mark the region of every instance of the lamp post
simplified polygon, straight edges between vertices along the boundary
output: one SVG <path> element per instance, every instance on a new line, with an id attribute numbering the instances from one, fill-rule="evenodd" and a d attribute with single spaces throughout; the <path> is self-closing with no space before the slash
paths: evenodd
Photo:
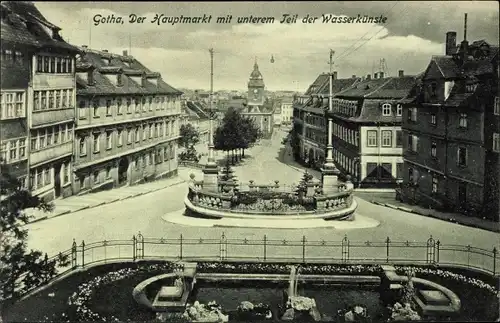
<path id="1" fill-rule="evenodd" d="M 208 158 L 207 163 L 203 169 L 204 176 L 203 185 L 203 190 L 210 191 L 218 191 L 218 168 L 215 162 L 214 153 L 214 133 L 213 124 L 214 118 L 216 114 L 213 108 L 213 71 L 214 63 L 213 65 L 214 52 L 213 48 L 209 48 L 210 58 L 210 83 L 209 106 L 209 133 L 208 154 Z"/>
<path id="2" fill-rule="evenodd" d="M 334 163 L 333 154 L 333 120 L 331 114 L 333 110 L 333 59 L 334 51 L 330 49 L 330 59 L 328 63 L 330 67 L 329 80 L 329 106 L 327 114 L 328 120 L 327 148 L 327 152 L 325 162 L 321 171 L 322 173 L 322 181 L 324 195 L 338 190 L 337 186 L 337 182 L 338 176 L 340 172 L 336 168 Z"/>

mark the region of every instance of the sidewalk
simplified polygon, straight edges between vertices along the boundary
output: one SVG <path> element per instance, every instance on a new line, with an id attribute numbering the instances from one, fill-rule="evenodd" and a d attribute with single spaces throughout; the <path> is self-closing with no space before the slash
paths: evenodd
<path id="1" fill-rule="evenodd" d="M 185 182 L 189 175 L 181 174 L 181 170 L 179 170 L 179 176 L 147 183 L 131 186 L 127 186 L 104 191 L 77 196 L 72 196 L 62 199 L 57 199 L 53 201 L 54 209 L 52 212 L 46 212 L 36 209 L 26 209 L 25 214 L 32 216 L 30 223 L 36 222 L 55 217 L 111 203 L 154 192 L 168 187 L 180 184 Z"/>
<path id="2" fill-rule="evenodd" d="M 467 226 L 500 233 L 500 223 L 481 219 L 456 213 L 442 212 L 431 209 L 427 209 L 417 205 L 411 205 L 403 203 L 395 199 L 395 193 L 372 193 L 370 194 L 362 192 L 357 192 L 355 195 L 374 204 L 379 205 L 406 212 L 434 218 L 449 222 L 455 223 Z"/>

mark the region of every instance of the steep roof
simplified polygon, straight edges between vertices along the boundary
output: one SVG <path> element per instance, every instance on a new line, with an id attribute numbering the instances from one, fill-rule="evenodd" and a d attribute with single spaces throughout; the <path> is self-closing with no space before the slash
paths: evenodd
<path id="1" fill-rule="evenodd" d="M 189 110 L 197 115 L 199 119 L 205 120 L 209 119 L 209 117 L 207 113 L 204 109 L 202 104 L 200 102 L 194 101 L 186 101 L 186 106 L 188 109 Z"/>
<path id="2" fill-rule="evenodd" d="M 89 85 L 86 79 L 77 74 L 77 86 L 78 94 L 83 95 L 87 94 L 91 95 L 122 94 L 171 94 L 182 95 L 180 91 L 163 81 L 159 73 L 154 73 L 133 57 L 113 54 L 107 52 L 92 50 L 81 48 L 83 54 L 81 58 L 77 63 L 77 72 L 86 72 L 90 69 L 94 79 L 94 85 Z M 118 86 L 113 83 L 105 76 L 107 74 L 122 74 L 122 86 Z M 147 78 L 141 85 L 131 78 L 134 76 L 138 76 Z M 156 78 L 156 85 L 152 80 Z"/>
<path id="3" fill-rule="evenodd" d="M 416 81 L 416 76 L 403 76 L 401 77 L 393 77 L 364 80 L 357 83 L 343 91 L 336 94 L 336 96 L 343 97 L 379 99 L 401 99 L 407 96 L 414 85 Z"/>
<path id="4" fill-rule="evenodd" d="M 315 81 L 311 84 L 307 90 L 306 89 L 305 95 L 310 95 L 308 94 L 316 93 L 318 89 L 319 88 L 323 85 L 325 84 L 325 83 L 328 79 L 328 74 L 324 73 L 323 73 L 319 75 L 318 76 Z"/>
<path id="5" fill-rule="evenodd" d="M 6 1 L 1 3 L 0 8 L 3 17 L 1 27 L 1 38 L 2 42 L 9 42 L 27 45 L 37 48 L 45 48 L 68 51 L 74 53 L 78 53 L 78 48 L 67 43 L 62 38 L 58 33 L 60 28 L 49 22 L 45 18 L 38 10 L 32 2 L 28 1 Z"/>

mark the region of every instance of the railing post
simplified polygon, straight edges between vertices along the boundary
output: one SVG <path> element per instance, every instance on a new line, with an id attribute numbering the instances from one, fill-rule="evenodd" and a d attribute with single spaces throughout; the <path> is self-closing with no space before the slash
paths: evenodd
<path id="1" fill-rule="evenodd" d="M 389 260 L 389 248 L 390 242 L 391 242 L 389 237 L 387 237 L 386 242 L 386 261 L 388 264 Z"/>
<path id="2" fill-rule="evenodd" d="M 180 252 L 179 257 L 182 261 L 183 257 L 183 236 L 184 235 L 180 234 L 180 241 L 179 239 L 180 243 L 179 245 L 180 247 Z"/>
<path id="3" fill-rule="evenodd" d="M 498 252 L 495 246 L 493 249 L 493 275 L 496 275 L 496 266 L 497 252 Z"/>
<path id="4" fill-rule="evenodd" d="M 141 259 L 144 259 L 144 245 L 145 245 L 144 241 L 144 237 L 141 233 L 141 249 L 142 247 L 141 254 Z"/>
<path id="5" fill-rule="evenodd" d="M 306 239 L 305 235 L 303 235 L 302 242 L 302 261 L 305 265 L 306 248 Z"/>
<path id="6" fill-rule="evenodd" d="M 264 235 L 263 244 L 264 251 L 263 258 L 265 262 L 267 259 L 267 235 Z"/>
<path id="7" fill-rule="evenodd" d="M 439 239 L 436 243 L 436 264 L 439 264 L 440 258 L 439 260 L 440 256 L 440 243 Z"/>
<path id="8" fill-rule="evenodd" d="M 72 267 L 74 270 L 77 266 L 77 247 L 75 239 L 73 239 L 73 241 L 71 250 L 71 254 L 72 260 L 71 258 L 72 263 Z"/>
<path id="9" fill-rule="evenodd" d="M 133 235 L 132 242 L 132 258 L 135 263 L 136 260 L 136 239 L 135 235 Z"/>
<path id="10" fill-rule="evenodd" d="M 82 262 L 81 267 L 83 268 L 85 265 L 85 243 L 83 239 L 81 244 L 82 254 Z"/>
<path id="11" fill-rule="evenodd" d="M 471 245 L 467 245 L 467 249 L 466 247 L 467 253 L 467 266 L 470 267 L 470 257 Z"/>

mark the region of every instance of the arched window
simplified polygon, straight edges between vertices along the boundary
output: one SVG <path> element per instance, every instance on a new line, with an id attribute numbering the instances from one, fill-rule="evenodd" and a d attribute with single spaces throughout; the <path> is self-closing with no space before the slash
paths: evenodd
<path id="1" fill-rule="evenodd" d="M 391 104 L 386 103 L 382 105 L 382 112 L 383 116 L 390 116 L 391 114 Z"/>

